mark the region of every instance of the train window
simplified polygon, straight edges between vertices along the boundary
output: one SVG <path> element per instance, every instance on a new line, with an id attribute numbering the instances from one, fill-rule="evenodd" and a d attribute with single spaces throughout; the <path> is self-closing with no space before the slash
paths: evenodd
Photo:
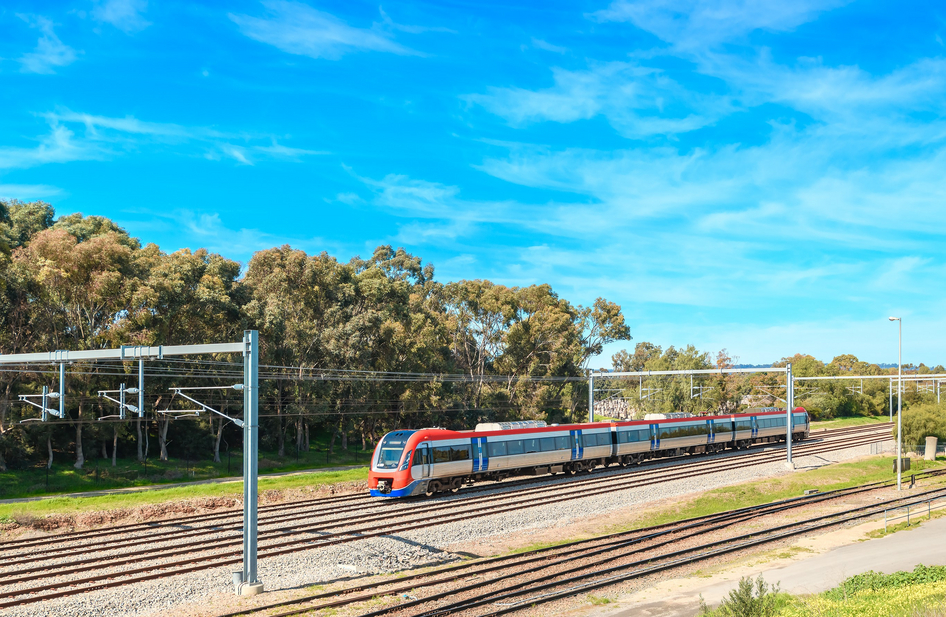
<path id="1" fill-rule="evenodd" d="M 569 437 L 565 436 L 554 437 L 555 443 L 555 448 L 558 450 L 566 450 L 570 449 L 569 442 Z"/>
<path id="2" fill-rule="evenodd" d="M 530 439 L 523 439 L 524 454 L 533 453 L 540 451 L 539 444 L 539 439 L 532 438 Z"/>
<path id="3" fill-rule="evenodd" d="M 611 446 L 611 436 L 610 431 L 606 433 L 597 433 L 597 446 Z"/>
<path id="4" fill-rule="evenodd" d="M 631 431 L 618 431 L 618 443 L 628 443 L 631 437 Z"/>
<path id="5" fill-rule="evenodd" d="M 572 437 L 572 448 L 580 448 L 584 447 L 583 436 L 579 434 Z"/>
<path id="6" fill-rule="evenodd" d="M 651 440 L 651 434 L 649 430 L 638 430 L 638 436 L 637 441 L 642 441 L 646 442 Z"/>
<path id="7" fill-rule="evenodd" d="M 466 460 L 470 460 L 470 446 L 438 446 L 433 448 L 433 455 L 434 463 L 454 462 Z"/>
<path id="8" fill-rule="evenodd" d="M 510 455 L 517 455 L 523 453 L 523 444 L 521 440 L 515 440 L 507 442 L 507 453 Z"/>
<path id="9" fill-rule="evenodd" d="M 552 451 L 556 449 L 555 441 L 555 437 L 549 437 L 545 438 L 540 438 L 540 447 L 542 452 Z"/>
<path id="10" fill-rule="evenodd" d="M 507 442 L 498 441 L 500 442 L 488 442 L 488 451 L 490 457 L 501 456 L 505 456 L 507 453 Z"/>

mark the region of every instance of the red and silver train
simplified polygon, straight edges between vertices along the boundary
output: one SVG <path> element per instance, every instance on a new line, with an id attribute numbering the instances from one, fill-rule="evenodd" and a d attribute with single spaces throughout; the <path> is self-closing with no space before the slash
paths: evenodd
<path id="1" fill-rule="evenodd" d="M 393 431 L 384 436 L 374 451 L 369 478 L 369 488 L 371 496 L 402 497 L 457 491 L 461 485 L 481 480 L 499 480 L 513 475 L 570 474 L 612 464 L 631 465 L 652 458 L 746 448 L 753 443 L 784 441 L 787 435 L 785 410 L 765 408 L 733 415 L 672 417 L 623 422 L 606 422 L 547 426 L 541 421 L 478 424 L 474 431 L 454 431 L 435 428 Z M 808 437 L 810 428 L 808 413 L 797 406 L 792 413 L 792 440 L 799 441 Z"/>

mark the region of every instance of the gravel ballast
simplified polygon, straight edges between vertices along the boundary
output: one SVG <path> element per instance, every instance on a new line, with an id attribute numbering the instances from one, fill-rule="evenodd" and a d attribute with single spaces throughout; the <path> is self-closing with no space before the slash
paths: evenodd
<path id="1" fill-rule="evenodd" d="M 784 460 L 675 480 L 660 484 L 609 492 L 565 502 L 543 505 L 540 498 L 535 507 L 381 537 L 263 559 L 259 560 L 259 576 L 268 591 L 289 590 L 353 579 L 367 575 L 393 573 L 412 568 L 436 565 L 461 559 L 448 550 L 458 544 L 475 547 L 499 536 L 524 536 L 644 504 L 691 495 L 711 489 L 788 473 Z M 211 615 L 226 611 L 225 605 L 235 607 L 231 571 L 241 569 L 235 565 L 67 597 L 5 610 L 4 615 L 23 617 L 44 614 L 74 617 L 139 616 L 178 614 Z M 798 457 L 795 461 L 797 469 L 808 469 L 870 455 L 870 446 L 859 446 L 826 454 Z"/>

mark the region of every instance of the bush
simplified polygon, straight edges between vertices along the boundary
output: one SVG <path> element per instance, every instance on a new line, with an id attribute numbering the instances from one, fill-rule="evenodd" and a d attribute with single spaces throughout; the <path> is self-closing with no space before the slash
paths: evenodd
<path id="1" fill-rule="evenodd" d="M 946 581 L 946 566 L 926 566 L 919 564 L 912 572 L 902 571 L 896 572 L 889 575 L 872 571 L 857 575 L 847 579 L 838 587 L 822 594 L 827 598 L 835 600 L 841 600 L 860 592 L 899 588 L 916 585 Z"/>
<path id="2" fill-rule="evenodd" d="M 903 410 L 902 424 L 903 432 L 903 444 L 908 446 L 925 444 L 925 439 L 928 435 L 937 437 L 941 443 L 946 442 L 946 405 L 928 404 L 921 404 Z M 896 440 L 896 428 L 894 426 L 892 435 Z"/>
<path id="3" fill-rule="evenodd" d="M 780 593 L 779 585 L 769 586 L 760 575 L 754 582 L 748 577 L 741 578 L 736 589 L 730 591 L 729 596 L 714 610 L 710 610 L 701 598 L 701 615 L 716 617 L 774 617 L 790 596 Z"/>

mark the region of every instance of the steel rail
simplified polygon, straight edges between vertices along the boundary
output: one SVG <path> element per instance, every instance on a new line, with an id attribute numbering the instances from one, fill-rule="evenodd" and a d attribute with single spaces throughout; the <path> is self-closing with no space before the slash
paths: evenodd
<path id="1" fill-rule="evenodd" d="M 527 493 L 527 507 L 534 505 L 532 501 L 536 494 L 562 490 L 563 485 L 570 492 L 546 503 L 576 499 L 598 492 L 598 488 L 592 489 L 590 485 L 616 485 L 620 488 L 642 486 L 693 475 L 693 465 L 685 465 L 686 469 L 670 474 L 661 474 L 659 478 L 649 481 L 643 475 L 649 472 L 667 471 L 668 467 L 652 468 L 633 475 L 619 474 L 549 485 L 498 494 L 476 500 L 476 504 L 508 500 L 510 495 Z M 129 559 L 124 556 L 106 560 L 104 564 L 101 558 L 90 558 L 52 566 L 38 566 L 26 570 L 18 569 L 14 578 L 0 577 L 0 586 L 48 576 L 68 568 L 73 568 L 58 575 L 136 562 L 145 554 L 133 554 Z M 260 537 L 283 536 L 304 531 L 321 531 L 351 527 L 352 518 L 331 525 L 313 524 L 302 527 L 279 528 L 262 532 Z M 190 542 L 167 548 L 157 552 L 151 551 L 146 555 L 152 559 L 160 559 L 167 555 L 177 554 L 183 549 L 194 547 L 210 550 L 231 546 L 233 542 L 223 540 L 208 548 L 204 542 Z M 715 466 L 707 470 L 707 474 L 743 466 L 752 462 L 740 456 L 730 458 L 728 466 Z M 378 514 L 368 514 L 355 517 L 355 521 L 368 522 L 383 520 L 389 525 L 392 512 L 388 510 Z M 325 545 L 327 539 L 375 530 L 375 526 L 323 535 L 319 538 Z M 428 517 L 431 511 L 448 510 L 455 511 L 456 500 L 442 501 L 422 514 Z M 503 503 L 466 510 L 472 512 L 501 508 L 509 510 L 525 502 Z M 777 456 L 777 449 L 753 454 L 757 457 Z M 203 531 L 187 532 L 193 534 L 222 533 L 226 530 L 213 529 Z M 41 575 L 25 576 L 32 572 L 43 572 Z M 703 461 L 699 465 L 705 467 L 711 461 Z M 75 567 L 95 563 L 94 567 Z M 152 543 L 139 540 L 133 544 Z M 818 446 L 824 444 L 814 443 L 805 446 Z M 405 510 L 416 511 L 409 506 L 405 506 Z M 304 515 L 290 519 L 309 518 Z M 832 444 L 832 450 L 839 444 Z M 35 563 L 35 558 L 28 560 Z"/>
<path id="2" fill-rule="evenodd" d="M 579 498 L 590 489 L 590 484 L 607 486 L 615 484 L 624 485 L 629 479 L 633 488 L 636 479 L 647 480 L 639 477 L 651 472 L 667 471 L 668 467 L 659 467 L 639 471 L 634 474 L 617 474 L 549 485 L 545 484 L 536 487 L 501 493 L 477 500 L 477 504 L 493 501 L 502 501 L 508 499 L 510 495 L 529 493 L 528 497 L 533 498 L 538 494 L 571 489 L 570 499 Z M 62 568 L 91 564 L 98 566 L 119 565 L 137 560 L 137 556 L 131 560 L 119 560 L 111 559 L 103 564 L 101 558 L 90 558 L 57 565 L 52 567 L 39 565 L 28 569 L 17 569 L 15 579 L 6 578 L 5 573 L 0 574 L 0 586 L 40 578 L 40 576 L 25 576 L 33 572 L 43 572 L 45 577 Z M 370 522 L 382 519 L 388 521 L 395 512 L 387 510 L 379 513 L 368 513 L 328 525 L 309 525 L 301 529 L 314 529 L 318 526 L 318 531 L 350 527 L 352 522 Z M 719 459 L 712 461 L 702 461 L 695 465 L 702 467 L 713 465 L 709 473 L 743 466 L 751 462 L 742 455 L 723 460 L 730 464 L 726 467 L 717 466 Z M 165 555 L 192 547 L 206 548 L 203 541 L 182 544 L 157 552 L 151 552 L 147 555 L 153 559 L 158 559 Z M 178 537 L 189 537 L 220 533 L 225 533 L 227 529 L 213 527 L 194 530 L 180 531 Z M 288 528 L 280 528 L 261 532 L 259 537 L 281 536 L 294 531 L 298 534 L 299 528 L 295 526 Z M 428 517 L 431 511 L 455 509 L 456 500 L 438 502 L 423 514 Z M 111 546 L 110 550 L 130 546 L 153 543 L 152 539 L 128 540 L 118 545 Z M 33 563 L 37 561 L 35 554 L 20 560 L 13 559 L 5 562 L 3 566 L 12 566 L 27 561 Z M 310 516 L 293 514 L 276 519 L 281 521 L 304 519 L 310 520 Z M 753 454 L 756 458 L 772 457 L 778 450 L 770 450 Z M 680 477 L 681 472 L 668 474 L 662 474 L 659 479 L 664 481 Z M 694 465 L 686 465 L 685 476 L 692 475 Z M 417 509 L 405 504 L 400 511 L 407 510 L 413 513 Z M 53 554 L 60 554 L 62 550 L 74 551 L 75 547 L 61 550 Z M 806 446 L 824 445 L 818 443 L 806 444 Z M 682 467 L 678 465 L 668 468 L 670 469 Z M 48 552 L 46 559 L 52 558 Z M 80 571 L 92 568 L 79 568 Z M 226 546 L 231 543 L 227 542 L 221 546 Z M 271 519 L 269 523 L 277 522 Z"/>
<path id="3" fill-rule="evenodd" d="M 892 481 L 881 481 L 807 496 L 795 497 L 757 506 L 753 506 L 656 525 L 640 529 L 614 533 L 589 539 L 572 541 L 560 545 L 531 550 L 521 554 L 500 556 L 446 567 L 398 580 L 400 587 L 379 591 L 372 583 L 313 595 L 218 616 L 223 617 L 236 617 L 361 591 L 372 588 L 372 593 L 276 614 L 268 613 L 271 617 L 286 617 L 323 609 L 348 605 L 383 595 L 389 595 L 450 582 L 467 575 L 479 576 L 485 573 L 550 559 L 546 554 L 552 552 L 565 555 L 583 551 L 591 544 L 596 548 L 622 546 L 626 545 L 625 537 L 636 536 L 629 542 L 640 542 L 652 537 L 674 533 L 732 518 L 743 520 L 765 513 L 769 514 L 784 510 L 892 486 Z M 421 582 L 423 579 L 474 568 L 485 565 L 489 567 L 474 572 Z M 445 593 L 427 597 L 422 601 L 429 601 L 457 593 L 457 588 Z M 945 474 L 946 470 L 922 472 L 924 476 Z M 391 611 L 406 608 L 406 603 L 387 608 Z M 521 560 L 513 564 L 505 564 L 514 560 Z"/>
<path id="4" fill-rule="evenodd" d="M 86 583 L 94 584 L 76 589 L 14 600 L 0 604 L 0 608 L 19 604 L 36 602 L 106 587 L 111 587 L 193 571 L 209 567 L 226 565 L 239 562 L 235 557 L 240 551 L 230 551 L 162 564 L 153 564 L 117 573 L 105 574 L 28 589 L 11 591 L 6 597 L 17 597 L 55 589 L 64 584 L 73 586 Z M 401 523 L 396 525 L 381 525 L 335 534 L 334 538 L 327 541 L 322 538 L 313 546 L 314 540 L 290 540 L 260 548 L 260 558 L 293 552 L 302 544 L 307 549 L 349 542 L 365 538 L 429 527 L 431 522 L 425 517 L 422 521 Z M 456 516 L 438 519 L 438 524 L 461 521 L 481 515 L 475 513 L 502 508 L 501 513 L 534 507 L 534 499 L 522 500 L 513 507 L 498 505 L 474 508 Z M 170 572 L 155 573 L 118 580 L 113 577 L 141 574 L 171 568 L 177 568 Z M 544 501 L 545 504 L 571 500 L 580 497 L 570 495 Z M 644 486 L 667 480 L 663 477 L 644 482 L 638 482 L 637 486 Z M 139 562 L 139 557 L 123 560 L 124 563 Z M 213 564 L 196 566 L 192 564 L 213 561 Z M 101 571 L 102 563 L 94 568 Z M 181 547 L 176 547 L 173 552 L 178 553 Z M 109 583 L 100 583 L 106 579 Z"/>

